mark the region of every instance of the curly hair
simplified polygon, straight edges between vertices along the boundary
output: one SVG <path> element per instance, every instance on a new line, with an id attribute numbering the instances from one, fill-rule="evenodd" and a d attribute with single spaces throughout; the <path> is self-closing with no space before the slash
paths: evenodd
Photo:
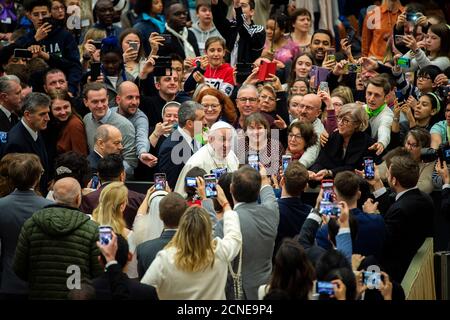
<path id="1" fill-rule="evenodd" d="M 201 103 L 203 97 L 208 95 L 216 97 L 219 101 L 222 108 L 219 118 L 223 117 L 225 121 L 229 123 L 233 123 L 237 119 L 237 115 L 236 110 L 233 103 L 231 99 L 220 91 L 216 89 L 212 88 L 208 88 L 201 91 L 195 99 L 196 102 Z"/>

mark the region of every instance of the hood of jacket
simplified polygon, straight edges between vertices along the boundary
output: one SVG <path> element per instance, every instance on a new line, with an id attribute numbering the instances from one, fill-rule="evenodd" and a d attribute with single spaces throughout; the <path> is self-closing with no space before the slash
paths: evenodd
<path id="1" fill-rule="evenodd" d="M 85 214 L 74 208 L 56 205 L 51 205 L 35 213 L 31 218 L 35 224 L 41 228 L 43 232 L 49 235 L 54 236 L 64 236 L 71 233 L 82 225 L 90 220 L 89 216 Z"/>
<path id="2" fill-rule="evenodd" d="M 199 25 L 199 21 L 196 22 L 196 23 L 192 25 L 191 30 L 192 31 L 194 32 L 195 36 L 203 42 L 204 42 L 209 38 L 210 34 L 216 32 L 217 29 L 216 28 L 214 24 L 212 26 L 209 30 L 205 31 L 202 30 Z"/>

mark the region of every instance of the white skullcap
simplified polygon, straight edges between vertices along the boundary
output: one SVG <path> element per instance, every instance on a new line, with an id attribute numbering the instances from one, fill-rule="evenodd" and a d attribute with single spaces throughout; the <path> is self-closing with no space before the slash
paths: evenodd
<path id="1" fill-rule="evenodd" d="M 234 131 L 233 125 L 232 127 L 229 123 L 228 123 L 224 121 L 219 121 L 215 123 L 214 123 L 211 127 L 209 131 L 210 133 L 216 130 L 221 129 L 230 129 Z"/>

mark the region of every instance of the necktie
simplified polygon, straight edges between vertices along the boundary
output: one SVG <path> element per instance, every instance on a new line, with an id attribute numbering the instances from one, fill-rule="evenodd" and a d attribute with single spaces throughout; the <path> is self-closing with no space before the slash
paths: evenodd
<path id="1" fill-rule="evenodd" d="M 195 141 L 195 139 L 192 139 L 191 143 L 193 152 L 194 154 L 197 150 L 197 147 Z"/>

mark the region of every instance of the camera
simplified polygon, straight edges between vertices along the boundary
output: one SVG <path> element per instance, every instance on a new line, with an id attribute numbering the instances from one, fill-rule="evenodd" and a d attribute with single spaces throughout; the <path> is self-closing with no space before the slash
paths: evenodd
<path id="1" fill-rule="evenodd" d="M 97 49 L 101 49 L 102 43 L 102 41 L 100 40 L 93 40 L 92 43 L 95 47 Z"/>
<path id="2" fill-rule="evenodd" d="M 318 281 L 316 283 L 316 291 L 319 295 L 323 295 L 330 296 L 334 294 L 334 284 L 330 282 Z"/>
<path id="3" fill-rule="evenodd" d="M 410 68 L 410 62 L 411 60 L 407 57 L 402 57 L 397 60 L 397 65 L 401 67 L 402 68 Z"/>
<path id="4" fill-rule="evenodd" d="M 419 17 L 419 13 L 414 12 L 410 12 L 406 14 L 406 20 L 409 22 L 413 22 L 415 24 L 416 22 Z"/>
<path id="5" fill-rule="evenodd" d="M 382 277 L 381 273 L 377 272 L 369 272 L 365 271 L 364 273 L 363 271 L 363 278 L 364 286 L 365 284 L 368 288 L 369 289 L 379 289 L 381 284 L 382 278 Z"/>
<path id="6" fill-rule="evenodd" d="M 354 64 L 351 63 L 347 64 L 345 68 L 348 73 L 361 73 L 361 65 L 359 64 Z"/>
<path id="7" fill-rule="evenodd" d="M 157 77 L 162 76 L 171 76 L 172 74 L 172 60 L 170 56 L 159 56 L 155 61 L 155 65 L 153 73 L 153 76 Z"/>
<path id="8" fill-rule="evenodd" d="M 427 162 L 431 162 L 437 160 L 438 158 L 441 162 L 444 161 L 447 163 L 450 163 L 450 146 L 447 142 L 446 144 L 441 144 L 437 150 L 430 147 L 431 148 L 422 148 L 421 151 L 421 155 L 420 157 L 422 161 Z"/>

